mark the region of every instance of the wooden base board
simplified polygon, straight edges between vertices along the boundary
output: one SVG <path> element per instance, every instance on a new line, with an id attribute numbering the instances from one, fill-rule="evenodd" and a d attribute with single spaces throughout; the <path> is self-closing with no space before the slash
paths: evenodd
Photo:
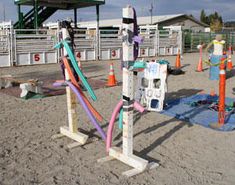
<path id="1" fill-rule="evenodd" d="M 126 176 L 127 177 L 131 177 L 139 174 L 144 172 L 145 171 L 153 169 L 159 166 L 159 164 L 154 162 L 150 162 L 152 163 L 148 163 L 147 167 L 143 170 L 136 169 L 136 168 L 123 172 L 122 175 Z"/>
<path id="2" fill-rule="evenodd" d="M 109 152 L 109 156 L 102 158 L 97 160 L 97 162 L 102 163 L 112 160 L 116 159 L 121 161 L 126 164 L 132 167 L 133 167 L 133 169 L 123 172 L 122 175 L 129 177 L 139 174 L 147 170 L 153 169 L 159 166 L 159 164 L 154 162 L 148 163 L 148 161 L 141 158 L 132 154 L 133 155 L 128 156 L 124 155 L 120 150 L 120 148 L 119 148 L 113 147 L 115 148 L 110 148 Z"/>
<path id="3" fill-rule="evenodd" d="M 69 144 L 66 146 L 70 149 L 80 146 L 82 146 L 86 144 L 87 146 L 87 144 L 92 143 L 99 140 L 98 138 L 88 138 L 86 142 L 83 144 L 82 144 L 78 142 L 74 142 L 70 144 Z"/>
<path id="4" fill-rule="evenodd" d="M 55 134 L 51 136 L 51 139 L 55 140 L 53 139 L 58 139 L 66 136 L 60 133 L 59 134 Z"/>
<path id="5" fill-rule="evenodd" d="M 70 131 L 68 127 L 66 126 L 62 126 L 64 127 L 60 127 L 60 133 L 78 142 L 82 144 L 85 144 L 88 138 L 88 136 L 80 132 L 76 132 L 76 133 Z"/>
<path id="6" fill-rule="evenodd" d="M 72 139 L 73 140 L 77 141 L 70 144 L 67 145 L 69 149 L 79 146 L 84 145 L 87 141 L 88 140 L 88 136 L 80 132 L 76 132 L 76 133 L 71 132 L 67 126 L 62 126 L 64 127 L 60 127 L 60 133 L 58 134 L 56 134 L 51 137 L 52 139 L 56 139 L 61 138 L 66 136 Z"/>

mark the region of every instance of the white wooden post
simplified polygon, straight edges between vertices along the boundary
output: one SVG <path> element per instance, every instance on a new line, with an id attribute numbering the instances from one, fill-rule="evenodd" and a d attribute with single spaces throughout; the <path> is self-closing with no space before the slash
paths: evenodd
<path id="1" fill-rule="evenodd" d="M 132 41 L 134 30 L 134 11 L 132 7 L 128 6 L 125 8 L 123 8 L 123 41 L 122 45 L 123 49 L 123 60 L 124 64 L 123 73 L 123 89 L 122 93 L 123 97 L 123 146 L 122 150 L 116 147 L 109 148 L 109 156 L 105 158 L 98 160 L 98 162 L 102 162 L 110 160 L 115 159 L 119 160 L 128 165 L 134 168 L 134 169 L 121 173 L 128 177 L 136 175 L 142 172 L 147 169 L 151 169 L 159 165 L 156 163 L 148 163 L 148 161 L 134 155 L 133 154 L 133 114 L 134 94 L 133 75 L 133 71 L 129 70 L 129 66 L 133 65 L 134 59 L 134 42 Z"/>
<path id="2" fill-rule="evenodd" d="M 75 143 L 69 144 L 68 147 L 69 148 L 85 144 L 88 138 L 88 136 L 78 131 L 78 116 L 76 110 L 76 97 L 75 95 L 70 88 L 70 87 L 67 86 L 66 89 L 67 104 L 68 116 L 68 126 L 64 126 L 60 127 L 60 134 L 58 134 L 51 137 L 54 138 L 52 139 L 61 137 L 66 136 L 77 142 Z M 68 33 L 66 29 L 64 28 L 62 28 L 62 38 L 63 40 L 67 38 L 68 37 Z M 70 80 L 67 70 L 65 68 L 65 78 L 66 80 Z M 67 52 L 64 47 L 63 49 L 63 53 L 65 57 L 67 54 Z"/>

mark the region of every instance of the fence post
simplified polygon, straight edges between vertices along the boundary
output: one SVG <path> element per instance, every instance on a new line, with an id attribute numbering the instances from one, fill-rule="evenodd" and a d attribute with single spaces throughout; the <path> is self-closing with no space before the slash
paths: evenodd
<path id="1" fill-rule="evenodd" d="M 183 52 L 183 33 L 181 29 L 179 32 L 179 44 L 178 42 L 180 50 L 182 56 Z"/>
<path id="2" fill-rule="evenodd" d="M 159 56 L 159 51 L 160 53 L 159 49 L 159 45 L 160 39 L 159 40 L 160 36 L 160 32 L 158 29 L 156 32 L 156 53 L 157 51 L 156 55 Z"/>
<path id="3" fill-rule="evenodd" d="M 96 51 L 95 49 L 96 56 L 95 54 L 96 61 L 98 61 L 100 56 L 99 51 L 99 45 L 100 47 L 99 41 L 100 43 L 99 37 L 100 39 L 99 32 L 99 5 L 96 5 L 96 14 L 97 18 L 96 31 Z"/>
<path id="4" fill-rule="evenodd" d="M 191 31 L 190 36 L 190 47 L 192 53 L 193 47 L 193 33 Z"/>
<path id="5" fill-rule="evenodd" d="M 14 57 L 15 61 L 14 59 L 14 65 L 17 65 L 18 64 L 17 55 L 17 49 L 16 36 L 17 33 L 15 29 L 13 33 L 13 38 L 14 50 L 13 48 L 14 53 Z"/>

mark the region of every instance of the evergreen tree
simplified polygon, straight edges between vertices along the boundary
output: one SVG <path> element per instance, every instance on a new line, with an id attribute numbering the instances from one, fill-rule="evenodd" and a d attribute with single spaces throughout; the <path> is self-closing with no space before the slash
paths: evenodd
<path id="1" fill-rule="evenodd" d="M 215 12 L 207 16 L 204 10 L 205 9 L 201 10 L 200 19 L 200 21 L 209 25 L 210 25 L 211 30 L 214 31 L 221 31 L 223 24 L 222 16 L 219 15 L 218 12 L 215 11 Z"/>
<path id="2" fill-rule="evenodd" d="M 200 19 L 200 21 L 206 23 L 206 15 L 204 10 L 205 9 L 201 10 Z"/>

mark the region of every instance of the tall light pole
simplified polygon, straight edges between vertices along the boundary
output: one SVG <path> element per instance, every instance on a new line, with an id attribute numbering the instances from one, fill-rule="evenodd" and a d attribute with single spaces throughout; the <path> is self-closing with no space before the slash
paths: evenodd
<path id="1" fill-rule="evenodd" d="M 152 20 L 153 8 L 153 3 L 151 3 L 151 6 L 149 10 L 150 11 L 151 19 L 151 26 L 152 24 Z"/>

